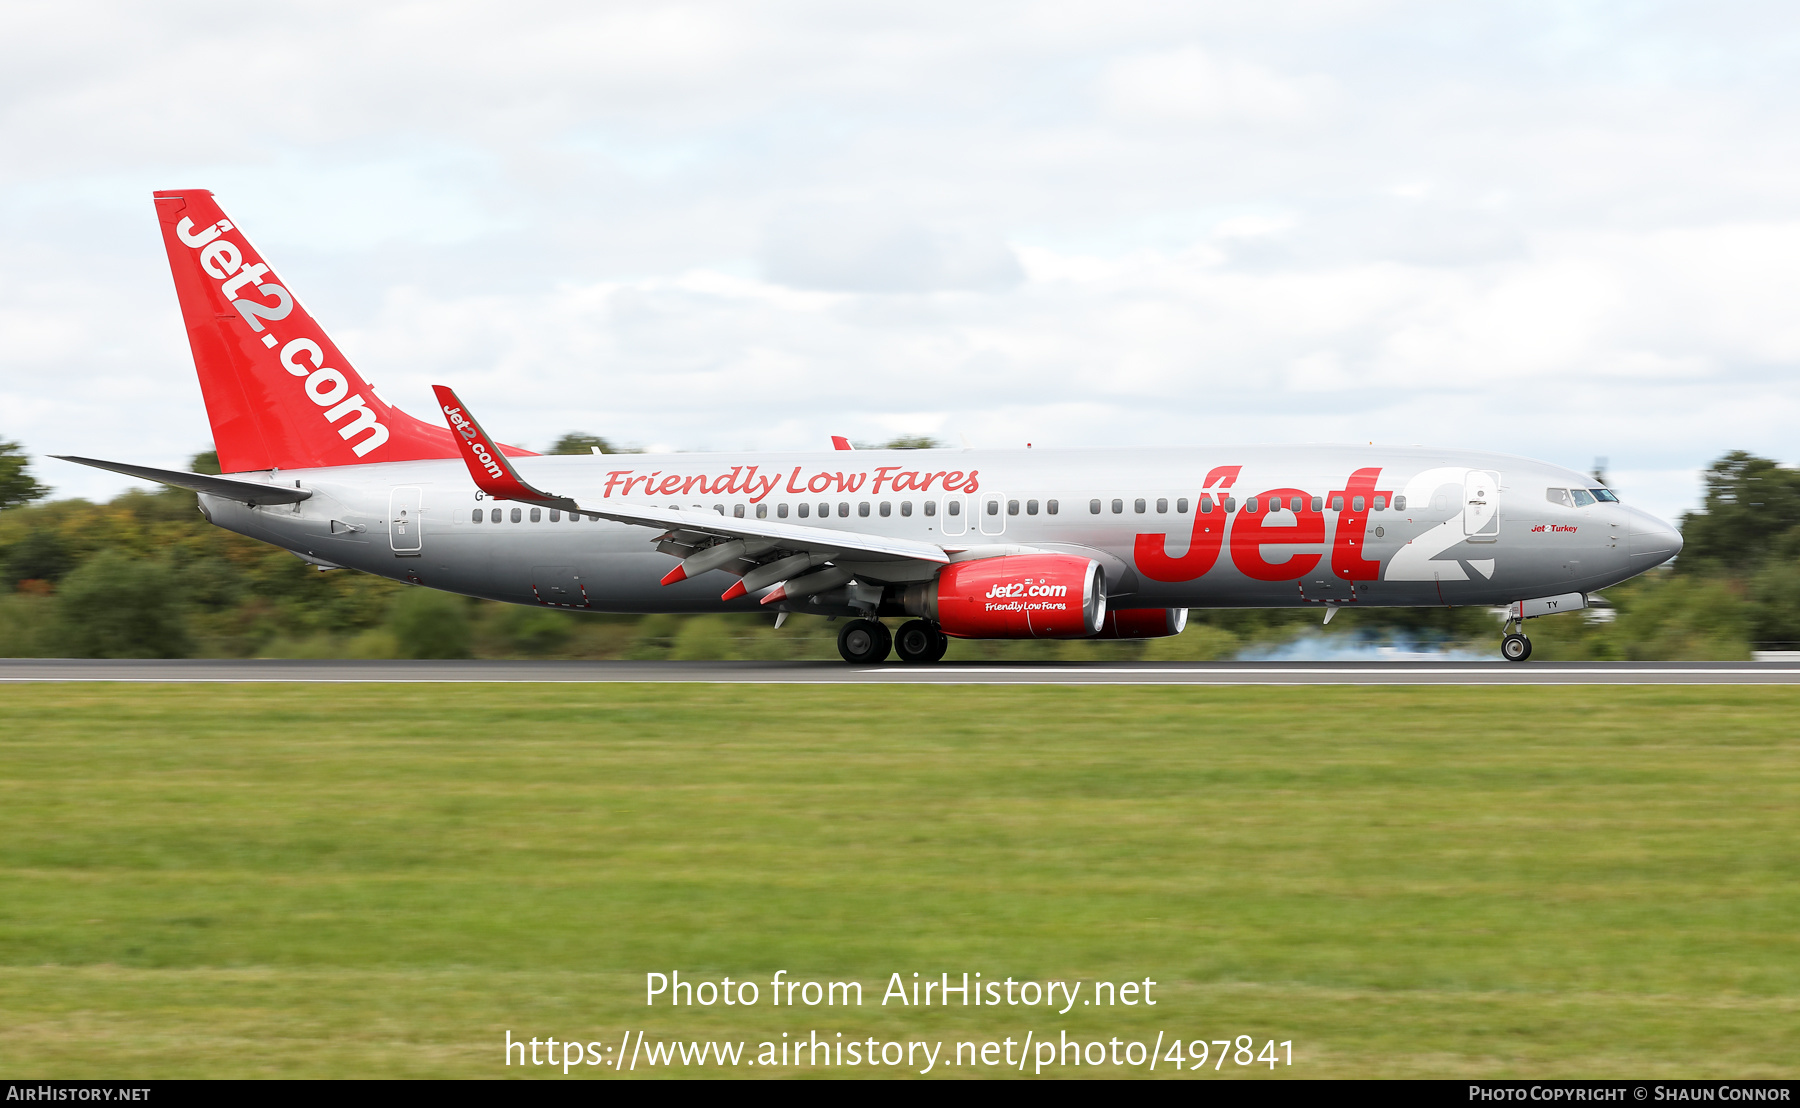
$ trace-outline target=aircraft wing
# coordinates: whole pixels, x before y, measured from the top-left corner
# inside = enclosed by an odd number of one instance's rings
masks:
[[[913,559],[942,564],[950,558],[940,546],[924,542],[757,519],[727,517],[712,511],[659,507],[647,504],[591,506],[534,488],[517,473],[510,458],[488,445],[492,441],[453,391],[445,386],[434,386],[440,407],[455,436],[468,469],[478,488],[489,496],[593,515],[618,522],[660,529],[666,533],[657,540],[666,553],[701,549],[712,539],[745,541],[747,560],[780,551],[837,555],[855,553],[884,558]],[[730,562],[717,568],[743,570]],[[684,578],[672,575],[671,583]]]
[[[576,505],[581,512],[624,523],[660,528],[673,532],[692,532],[732,539],[773,540],[776,547],[789,550],[822,550],[865,553],[888,558],[907,558],[947,564],[949,557],[941,547],[926,542],[870,535],[829,528],[809,527],[766,520],[730,518],[711,511],[662,508],[650,505],[611,505],[599,507]]]
[[[224,477],[119,463],[74,456],[52,455],[59,459],[242,502],[254,507],[260,504],[286,504],[304,501],[314,494],[309,490]]]

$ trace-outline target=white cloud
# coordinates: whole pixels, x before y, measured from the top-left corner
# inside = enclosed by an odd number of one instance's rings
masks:
[[[1691,495],[1693,470],[1732,446],[1793,458],[1800,328],[1788,304],[1800,261],[1800,161],[1778,137],[1800,125],[1799,78],[1785,56],[1800,14],[1769,3],[1710,13],[1388,3],[1001,3],[979,13],[944,3],[319,4],[285,8],[90,2],[10,6],[0,62],[0,433],[42,452],[124,453],[170,464],[205,446],[207,431],[146,193],[154,187],[211,186],[356,361],[396,401],[423,411],[427,383],[456,383],[506,435],[539,445],[575,425],[622,439],[687,447],[820,446],[831,432],[867,439],[908,431],[1038,445],[1376,439],[1506,449],[1583,466],[1602,453],[1660,504]],[[96,496],[116,485],[51,463],[42,476]]]
[[[1255,63],[1233,58],[1220,58],[1199,47],[1189,46],[1174,50],[1145,54],[1111,63],[1100,77],[1100,94],[1108,109],[1124,119],[1177,123],[1290,123],[1324,112],[1330,84],[1322,79],[1299,80],[1285,77]]]

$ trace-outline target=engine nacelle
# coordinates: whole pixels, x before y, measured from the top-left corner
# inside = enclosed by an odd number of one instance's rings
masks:
[[[1095,637],[1102,639],[1143,639],[1178,635],[1184,630],[1189,611],[1184,608],[1157,608],[1153,609],[1108,609],[1101,631]]]
[[[1091,559],[1061,554],[1007,555],[946,565],[932,582],[907,587],[900,596],[905,612],[935,621],[946,634],[956,637],[1002,639],[1091,637],[1101,629],[1106,617],[1105,576],[1101,564]]]

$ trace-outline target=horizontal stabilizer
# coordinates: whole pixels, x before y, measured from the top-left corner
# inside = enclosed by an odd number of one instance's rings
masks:
[[[112,462],[81,457],[52,455],[59,459],[245,503],[251,505],[296,503],[311,498],[310,490],[223,477]]]

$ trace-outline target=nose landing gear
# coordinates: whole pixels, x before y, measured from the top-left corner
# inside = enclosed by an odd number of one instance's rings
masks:
[[[855,619],[847,622],[839,632],[837,644],[841,657],[850,664],[875,664],[887,659],[893,644],[892,636],[885,626],[875,620]]]
[[[1531,657],[1532,649],[1531,641],[1521,632],[1511,632],[1504,635],[1501,645],[1501,655],[1506,660],[1514,662],[1523,662]]]
[[[947,650],[948,637],[927,620],[912,620],[903,625],[895,637],[895,645],[900,661],[911,664],[928,664],[941,660]]]

